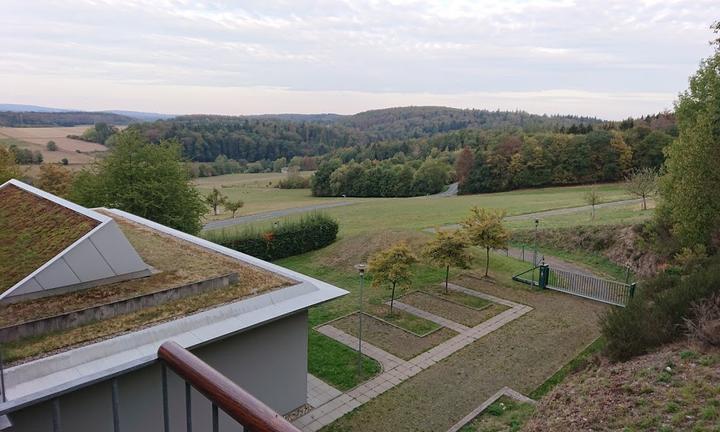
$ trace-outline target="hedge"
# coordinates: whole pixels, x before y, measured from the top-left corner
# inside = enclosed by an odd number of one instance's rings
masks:
[[[319,213],[314,213],[298,219],[282,221],[267,230],[260,230],[251,228],[243,230],[220,230],[210,231],[204,234],[205,239],[221,245],[253,256],[264,260],[271,261],[319,249],[328,245],[335,241],[339,228],[337,221],[326,215]]]

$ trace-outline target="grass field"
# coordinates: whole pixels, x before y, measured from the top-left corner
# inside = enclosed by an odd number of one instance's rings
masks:
[[[34,151],[39,150],[43,155],[44,162],[57,163],[66,157],[71,165],[85,165],[95,160],[95,154],[107,151],[106,147],[100,144],[67,138],[67,135],[81,135],[90,125],[62,127],[11,128],[7,127],[0,127],[0,144],[5,145],[14,144],[21,148],[26,148]],[[58,151],[48,151],[45,146],[49,140],[55,141],[58,147]]]
[[[236,214],[236,216],[254,214],[258,213],[339,201],[344,200],[339,198],[318,198],[312,196],[309,189],[280,189],[275,187],[280,180],[285,178],[285,174],[277,173],[262,173],[258,174],[233,174],[195,179],[194,183],[199,191],[204,195],[208,194],[214,188],[218,189],[231,200],[241,199],[245,204]],[[219,215],[207,214],[207,220],[227,219],[231,217],[231,213],[219,208]],[[309,176],[312,172],[301,172],[302,176]]]
[[[284,208],[299,207],[337,200],[354,202],[352,205],[322,210],[340,221],[340,236],[350,236],[373,230],[385,230],[389,229],[416,230],[460,222],[466,216],[472,206],[505,209],[508,215],[516,215],[561,208],[584,206],[584,194],[591,186],[573,186],[522,190],[489,194],[437,198],[429,197],[399,198],[373,198],[365,199],[349,198],[343,199],[313,198],[307,190],[275,190],[246,187],[245,196],[249,198],[248,208],[241,210],[245,213],[278,209],[278,199]],[[617,201],[631,198],[619,183],[596,186],[604,202]],[[512,228],[528,228],[532,226],[532,220],[514,222]],[[564,215],[566,222],[558,215],[560,223],[570,223],[583,217],[576,215]],[[615,218],[611,209],[607,209],[610,216],[601,216],[606,220]],[[260,222],[255,225],[261,227],[269,226],[270,222]],[[201,190],[207,191],[208,187],[199,186]]]

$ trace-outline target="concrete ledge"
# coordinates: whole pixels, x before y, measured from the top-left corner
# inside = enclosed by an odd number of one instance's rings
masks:
[[[0,342],[9,342],[28,337],[37,336],[51,332],[74,328],[90,322],[112,318],[124,314],[131,313],[146,308],[160,305],[170,301],[185,298],[193,295],[226,287],[238,281],[238,274],[233,272],[190,284],[173,287],[166,289],[84,309],[0,328]]]
[[[503,387],[484,402],[477,408],[470,413],[457,423],[450,428],[447,432],[457,432],[477,417],[491,405],[504,395],[523,403],[537,404],[535,401],[508,387]]]

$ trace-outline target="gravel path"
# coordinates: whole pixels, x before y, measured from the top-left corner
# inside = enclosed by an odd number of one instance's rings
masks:
[[[447,191],[446,189],[445,191],[429,196],[434,198],[437,197],[446,197],[457,196],[458,194],[458,187],[459,183],[456,182],[449,185]]]
[[[308,206],[259,213],[251,215],[236,217],[238,218],[212,221],[204,225],[203,230],[210,230],[223,228],[269,219],[317,210],[344,206],[353,204],[353,202],[342,201],[333,203]]]

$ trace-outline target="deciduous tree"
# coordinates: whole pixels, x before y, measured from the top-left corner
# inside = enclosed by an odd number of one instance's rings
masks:
[[[244,206],[244,202],[241,200],[226,200],[224,204],[224,207],[228,210],[232,212],[232,218],[235,218],[235,215],[238,210]]]
[[[438,230],[435,238],[426,245],[423,251],[423,255],[434,265],[445,267],[446,271],[445,282],[445,291],[448,292],[448,283],[450,267],[467,268],[472,259],[472,255],[468,251],[469,241],[460,231],[452,232],[442,231]]]
[[[657,191],[658,173],[656,169],[652,168],[635,169],[626,179],[626,190],[630,193],[641,198],[642,198],[642,209],[645,210],[647,209],[646,199]]]
[[[463,231],[471,244],[486,249],[486,263],[485,276],[488,277],[489,265],[489,256],[491,248],[503,248],[507,247],[509,237],[509,233],[505,228],[503,224],[503,219],[506,213],[502,210],[490,210],[474,206],[471,210],[471,215],[462,222]]]
[[[216,215],[218,214],[218,207],[224,204],[227,200],[227,196],[223,195],[217,188],[213,188],[213,190],[205,196],[205,201],[213,210],[213,214]]]
[[[16,160],[14,152],[0,145],[0,184],[4,183],[9,180],[14,178],[18,179],[21,175],[21,172]]]
[[[71,199],[82,205],[92,207],[104,206],[118,208],[165,225],[193,234],[199,232],[202,227],[200,219],[207,209],[201,196],[190,182],[189,172],[185,167],[181,157],[179,144],[173,141],[164,141],[157,144],[151,144],[144,140],[137,132],[130,130],[119,134],[115,145],[110,154],[91,168],[78,173],[71,192]]]
[[[584,199],[587,204],[591,206],[591,220],[594,220],[595,216],[595,206],[600,203],[601,198],[599,193],[595,187],[591,186],[584,194]]]
[[[373,280],[373,286],[379,286],[387,282],[392,285],[390,308],[390,313],[392,316],[396,285],[401,284],[409,284],[411,280],[411,265],[417,261],[415,256],[411,251],[406,243],[401,242],[383,251],[378,252],[371,257],[368,263],[368,269],[372,276]]]
[[[61,165],[53,164],[42,164],[40,167],[40,174],[37,180],[36,186],[41,189],[58,196],[67,198],[71,190],[73,181],[73,175],[71,171]]]

